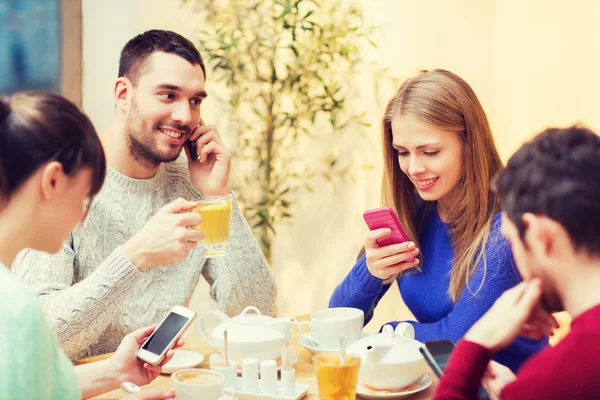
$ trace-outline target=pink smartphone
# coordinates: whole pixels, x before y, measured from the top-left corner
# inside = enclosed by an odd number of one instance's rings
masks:
[[[409,241],[410,240],[402,228],[396,215],[392,209],[389,206],[368,210],[362,215],[370,230],[374,230],[384,228],[388,228],[392,230],[391,234],[382,238],[376,240],[377,244],[381,247],[393,244],[397,244]],[[406,260],[406,262],[414,261],[415,257]]]

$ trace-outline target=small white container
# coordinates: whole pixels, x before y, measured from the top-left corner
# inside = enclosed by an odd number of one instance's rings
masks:
[[[211,356],[209,360],[210,364],[210,370],[216,372],[220,373],[225,377],[224,384],[225,389],[236,389],[237,373],[237,363],[230,359],[227,366],[224,357],[220,356],[220,355],[216,353]]]
[[[281,370],[281,385],[280,383],[281,391],[281,395],[284,397],[293,398],[296,394],[295,373],[295,369],[291,368],[293,369],[287,370]]]
[[[272,395],[277,395],[277,365],[276,361],[272,360],[263,360],[260,364],[260,390],[261,394]]]
[[[244,392],[253,393],[258,393],[259,391],[258,361],[254,358],[247,358],[242,360],[242,387]]]

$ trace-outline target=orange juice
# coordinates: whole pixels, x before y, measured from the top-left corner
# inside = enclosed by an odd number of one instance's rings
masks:
[[[221,204],[217,203],[209,204],[201,204],[194,210],[202,215],[202,222],[196,228],[201,230],[204,232],[205,236],[203,243],[209,245],[225,242],[229,239],[230,227],[231,205],[228,203]]]
[[[231,197],[227,196],[222,198],[208,198],[199,200],[199,205],[193,210],[202,216],[202,222],[195,228],[203,231],[205,236],[202,242],[207,251],[206,255],[207,257],[223,255],[225,247],[229,238],[230,232],[231,208]]]
[[[339,355],[318,355],[313,358],[318,384],[319,400],[354,400],[356,397],[356,389],[360,364],[360,358],[354,356],[346,355],[342,366]]]

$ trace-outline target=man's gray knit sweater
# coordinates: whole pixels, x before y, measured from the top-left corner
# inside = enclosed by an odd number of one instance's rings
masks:
[[[59,344],[66,354],[75,359],[115,351],[124,336],[134,330],[160,321],[175,304],[188,304],[201,273],[211,286],[211,295],[217,302],[220,309],[230,315],[236,314],[249,305],[257,306],[264,314],[274,314],[275,286],[272,273],[235,200],[232,208],[231,233],[225,257],[212,259],[203,258],[201,245],[191,251],[185,262],[175,265],[156,265],[141,273],[125,256],[120,246],[139,231],[160,208],[179,197],[191,200],[202,196],[191,183],[186,158],[181,156],[177,161],[161,165],[158,173],[152,178],[143,180],[127,177],[108,167],[105,184],[97,196],[83,224],[74,231],[59,253],[54,255],[31,250],[21,252],[13,265],[13,273],[37,289],[46,314],[54,328]]]

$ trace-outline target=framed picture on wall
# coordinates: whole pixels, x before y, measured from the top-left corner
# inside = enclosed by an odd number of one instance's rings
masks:
[[[77,104],[81,106],[81,0],[1,0],[0,5],[0,93],[7,94],[27,90],[47,90],[61,93]]]

